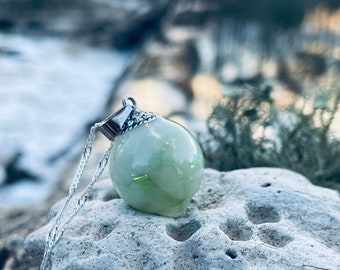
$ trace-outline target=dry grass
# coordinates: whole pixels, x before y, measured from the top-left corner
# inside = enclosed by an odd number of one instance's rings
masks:
[[[207,121],[208,131],[208,137],[200,136],[200,140],[205,156],[207,166],[224,171],[252,167],[266,166],[286,168],[303,174],[315,184],[340,190],[340,140],[334,136],[330,132],[335,116],[339,109],[340,97],[340,88],[320,92],[311,97],[303,97],[295,101],[283,110],[276,107],[271,95],[271,87],[263,87],[259,89],[254,89],[250,92],[237,94],[224,98],[214,109]]]

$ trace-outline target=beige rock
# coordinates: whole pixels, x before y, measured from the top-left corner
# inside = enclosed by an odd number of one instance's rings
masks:
[[[200,189],[191,202],[187,215],[177,219],[163,217],[142,213],[129,208],[116,194],[109,179],[101,180],[96,187],[91,199],[71,224],[69,228],[54,250],[52,258],[53,269],[239,269],[340,269],[340,198],[336,191],[315,186],[302,176],[287,170],[268,168],[256,168],[223,173],[207,169]],[[50,224],[27,236],[26,251],[37,264],[41,261],[45,237]],[[54,216],[61,202],[51,210],[50,217]]]

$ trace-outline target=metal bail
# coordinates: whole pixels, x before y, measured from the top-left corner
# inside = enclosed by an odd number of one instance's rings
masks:
[[[123,107],[121,108],[103,121],[99,127],[99,129],[109,140],[113,140],[116,136],[120,135],[123,131],[123,127],[127,120],[135,109],[136,104],[135,100],[131,97],[127,97],[122,100]],[[132,106],[126,102],[130,99],[133,105]]]
[[[122,103],[123,107],[100,123],[99,129],[108,139],[112,141],[116,137],[141,125],[149,122],[158,118],[159,116],[152,112],[144,112],[137,109],[137,104],[133,97],[128,97],[123,98]]]

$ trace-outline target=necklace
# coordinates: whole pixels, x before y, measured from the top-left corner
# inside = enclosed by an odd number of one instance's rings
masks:
[[[145,112],[138,110],[136,101],[131,97],[125,97],[122,101],[122,107],[103,121],[95,124],[91,128],[77,168],[66,200],[56,216],[46,238],[44,254],[40,269],[44,270],[52,268],[51,256],[53,249],[64,233],[72,220],[84,206],[92,190],[93,186],[104,170],[110,159],[110,173],[114,187],[125,202],[131,207],[143,212],[171,217],[179,217],[185,214],[189,202],[198,189],[202,178],[204,165],[202,151],[193,136],[181,125],[163,118],[152,112]],[[65,216],[65,211],[77,189],[91,153],[93,143],[99,129],[110,141],[110,145],[100,159],[90,182],[78,198],[77,202],[69,216]]]

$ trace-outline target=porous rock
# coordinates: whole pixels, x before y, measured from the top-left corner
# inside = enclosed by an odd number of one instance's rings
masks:
[[[52,257],[53,269],[231,269],[340,269],[340,198],[336,191],[315,186],[302,176],[287,170],[268,168],[254,168],[225,173],[207,169],[200,189],[191,202],[187,213],[184,217],[173,219],[139,212],[127,206],[113,189],[110,179],[106,179],[99,182],[90,200],[73,220],[63,237],[54,249]],[[38,264],[42,258],[45,236],[52,223],[49,224],[28,236],[25,244],[26,250]],[[62,201],[52,208],[50,215],[52,221]]]

